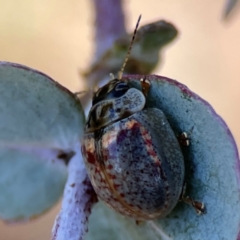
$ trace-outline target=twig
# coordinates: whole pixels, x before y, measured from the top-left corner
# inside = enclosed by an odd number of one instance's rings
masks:
[[[126,34],[125,24],[123,11],[122,10],[122,1],[120,0],[93,0],[96,15],[95,24],[95,45],[96,49],[95,54],[95,60],[99,60],[98,59],[107,49],[111,48],[113,44],[117,39],[125,34]]]
[[[88,224],[88,218],[91,212],[91,207],[96,201],[96,197],[95,193],[92,188],[91,184],[88,178],[85,167],[83,162],[79,144],[75,148],[75,154],[69,163],[68,168],[69,176],[65,187],[61,210],[55,221],[55,223],[52,232],[52,240],[82,240],[84,235],[88,229],[87,222]]]

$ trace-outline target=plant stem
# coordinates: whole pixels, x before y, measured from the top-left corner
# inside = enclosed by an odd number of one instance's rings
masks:
[[[107,49],[111,48],[114,41],[126,33],[124,15],[122,7],[122,0],[93,0],[93,4],[95,9],[96,16],[95,21],[95,60],[97,60]]]

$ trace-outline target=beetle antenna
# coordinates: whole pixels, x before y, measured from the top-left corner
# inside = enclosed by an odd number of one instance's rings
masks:
[[[122,66],[120,71],[118,73],[118,80],[121,80],[122,78],[123,72],[125,67],[130,55],[131,51],[135,38],[139,24],[141,19],[141,15],[140,15],[137,22],[132,38],[130,45],[128,49],[127,54]]]

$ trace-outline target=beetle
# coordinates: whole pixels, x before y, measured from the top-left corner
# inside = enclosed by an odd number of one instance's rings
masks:
[[[99,198],[119,213],[140,220],[149,220],[159,217],[164,217],[171,212],[180,199],[194,207],[198,213],[202,213],[204,209],[204,204],[193,200],[184,194],[185,184],[185,172],[184,159],[179,141],[167,120],[163,112],[157,108],[146,108],[147,95],[151,88],[151,84],[146,77],[140,79],[141,85],[140,90],[131,86],[128,81],[122,79],[122,73],[128,57],[127,56],[118,77],[113,79],[108,83],[95,92],[92,101],[92,106],[86,124],[84,137],[82,145],[82,152],[86,167],[93,187]],[[188,143],[189,140],[186,133],[182,133],[180,142]],[[129,55],[140,19],[139,19],[129,48],[128,55]]]

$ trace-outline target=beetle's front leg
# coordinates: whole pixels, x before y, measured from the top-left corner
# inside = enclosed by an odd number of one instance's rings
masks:
[[[190,144],[190,139],[189,135],[185,132],[182,132],[181,134],[177,136],[180,146],[189,146]]]
[[[142,92],[146,98],[146,96],[147,96],[151,86],[151,83],[150,82],[146,77],[145,75],[143,79],[142,77],[140,80],[141,84]]]

